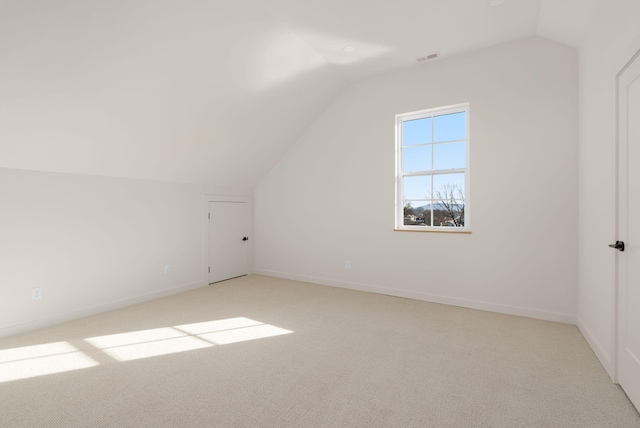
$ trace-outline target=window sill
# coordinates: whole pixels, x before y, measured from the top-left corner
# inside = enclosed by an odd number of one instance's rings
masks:
[[[426,227],[422,228],[394,228],[394,232],[417,232],[438,233],[442,233],[463,234],[472,234],[471,230],[467,229],[458,228],[438,227],[431,227],[427,228]]]

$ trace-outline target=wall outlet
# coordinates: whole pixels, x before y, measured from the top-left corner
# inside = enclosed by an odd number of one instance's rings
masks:
[[[171,265],[165,265],[164,268],[164,273],[165,275],[169,275],[171,272]]]
[[[350,261],[346,261],[345,264],[345,269],[350,270],[351,268],[351,263]]]
[[[32,291],[32,300],[38,300],[42,299],[42,288],[33,288]]]

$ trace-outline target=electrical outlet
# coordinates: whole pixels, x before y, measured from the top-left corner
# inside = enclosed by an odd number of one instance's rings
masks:
[[[351,268],[351,263],[350,261],[346,261],[345,264],[345,269],[350,270]]]
[[[42,299],[42,288],[33,288],[32,291],[32,300],[38,300]]]
[[[171,272],[171,266],[169,265],[165,265],[164,269],[164,273],[165,275],[169,275]]]

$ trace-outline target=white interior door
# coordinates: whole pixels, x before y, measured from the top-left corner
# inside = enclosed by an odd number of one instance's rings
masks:
[[[248,204],[244,202],[209,202],[209,283],[216,282],[249,274],[248,273],[248,210]]]
[[[640,57],[636,57],[618,76],[618,240],[617,264],[618,274],[618,336],[618,381],[636,407],[640,410]]]

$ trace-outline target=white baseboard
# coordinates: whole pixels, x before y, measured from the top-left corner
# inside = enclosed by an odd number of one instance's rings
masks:
[[[410,291],[400,290],[359,283],[302,275],[294,274],[263,269],[254,269],[255,274],[331,286],[340,288],[344,288],[392,296],[450,305],[493,312],[571,324],[576,324],[576,319],[573,315],[520,307],[496,304],[487,302],[477,301]]]
[[[78,319],[121,308],[175,294],[209,285],[203,281],[200,281],[162,289],[147,293],[95,305],[58,314],[5,327],[0,327],[0,338],[12,336]]]
[[[610,355],[606,352],[603,349],[588,328],[587,329],[578,318],[576,325],[594,353],[601,363],[603,367],[610,377],[614,382],[616,381],[615,377],[614,368]]]

